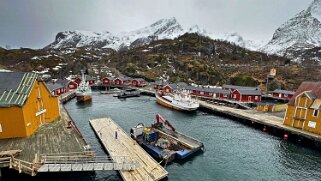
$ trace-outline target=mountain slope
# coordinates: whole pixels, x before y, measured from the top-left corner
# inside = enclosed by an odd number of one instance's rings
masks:
[[[272,39],[261,50],[268,53],[275,53],[279,55],[286,56],[290,58],[299,62],[309,61],[307,60],[321,61],[321,59],[316,56],[320,50],[316,47],[321,47],[321,0],[315,0],[307,9],[302,11],[292,18],[283,24],[277,29],[273,35]]]

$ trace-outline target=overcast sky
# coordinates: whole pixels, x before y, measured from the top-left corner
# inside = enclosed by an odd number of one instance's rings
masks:
[[[176,17],[179,23],[184,27],[188,27],[196,24],[200,27],[205,29],[209,32],[216,33],[237,32],[246,39],[259,40],[270,39],[276,28],[299,12],[307,8],[313,0],[0,0],[0,46],[10,45],[13,48],[22,47],[41,48],[54,41],[55,36],[58,32],[68,30],[78,30],[101,31],[120,32],[134,30],[149,25],[158,20],[164,18]]]

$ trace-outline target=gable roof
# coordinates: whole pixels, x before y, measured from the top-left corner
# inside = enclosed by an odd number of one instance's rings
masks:
[[[321,99],[315,99],[313,103],[310,107],[310,108],[315,109],[320,109],[321,107]]]
[[[259,90],[259,87],[253,87],[243,86],[231,85],[227,85],[225,84],[221,87],[228,89],[242,89],[247,90],[245,89],[255,90]]]
[[[70,81],[66,79],[58,79],[55,83],[61,84],[62,86],[67,87]]]
[[[213,88],[201,87],[197,87],[189,86],[189,88],[187,89],[192,90],[205,92],[214,93],[229,94],[230,94],[230,90],[223,89],[219,88]]]
[[[304,83],[303,81],[293,96],[290,100],[288,104],[293,106],[295,103],[295,98],[302,93],[306,91],[310,91],[312,92],[308,94],[314,93],[314,98],[321,98],[321,82],[311,82],[305,81]],[[311,94],[310,96],[312,96]]]
[[[141,78],[136,78],[132,80],[142,81],[145,81],[145,79]]]
[[[114,80],[114,78],[112,77],[105,77],[102,79]]]
[[[35,73],[15,72],[0,72],[0,107],[21,106],[23,106],[33,87],[35,82],[38,77],[39,76]]]
[[[162,86],[167,84],[169,84],[165,81],[158,80],[153,83],[151,84],[157,85],[161,85]]]
[[[292,95],[296,92],[292,91],[284,90],[279,89],[275,89],[272,93],[275,93],[288,94]]]
[[[64,86],[59,83],[46,83],[47,88],[51,91],[58,90],[56,89],[64,88]]]

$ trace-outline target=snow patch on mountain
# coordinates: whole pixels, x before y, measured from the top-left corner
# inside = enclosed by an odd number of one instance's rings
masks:
[[[271,40],[263,47],[259,50],[266,52],[280,55],[285,56],[294,60],[298,62],[302,62],[302,60],[311,58],[309,54],[314,51],[311,49],[321,46],[321,0],[314,0],[312,4],[305,10],[302,11],[287,21],[283,24],[275,31]]]
[[[177,37],[186,33],[197,33],[204,36],[207,36],[213,39],[218,39],[227,41],[235,44],[239,46],[253,50],[257,50],[262,45],[261,42],[255,42],[247,40],[244,40],[242,36],[236,33],[218,34],[207,33],[206,29],[201,29],[197,24],[188,28],[183,28],[177,21],[175,17],[167,19],[162,19],[150,25],[137,30],[128,32],[124,32],[113,34],[107,31],[103,32],[98,32],[82,31],[78,30],[74,31],[67,31],[58,33],[54,42],[47,46],[46,48],[51,48],[55,49],[64,48],[71,48],[84,47],[88,46],[96,48],[110,48],[115,50],[119,50],[125,48],[129,48],[136,47],[148,44],[153,40],[166,39],[173,39]]]

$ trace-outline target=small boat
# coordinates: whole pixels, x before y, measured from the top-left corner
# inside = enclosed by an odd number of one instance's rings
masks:
[[[90,88],[88,81],[87,83],[84,75],[84,73],[82,70],[82,79],[76,91],[76,95],[77,99],[78,102],[82,102],[91,101],[92,99],[92,95],[91,86]]]
[[[128,89],[124,90],[117,94],[117,97],[120,98],[124,98],[135,97],[139,97],[141,92],[135,89]]]
[[[156,122],[149,127],[145,127],[142,123],[139,124],[135,127],[130,130],[130,134],[133,139],[140,145],[152,156],[156,159],[161,161],[165,161],[167,163],[176,160],[182,160],[190,156],[196,152],[204,149],[203,143],[193,138],[176,131],[174,127],[158,113],[156,116]],[[163,123],[169,127],[170,129],[166,128]]]
[[[165,94],[162,92],[160,92],[156,93],[156,102],[161,105],[177,110],[182,111],[194,111],[199,108],[199,104],[196,100],[192,99],[190,95],[186,92],[182,91],[171,94]]]
[[[117,88],[113,88],[115,89],[112,89],[104,91],[100,91],[101,94],[111,94],[120,93],[121,91],[121,90]]]

